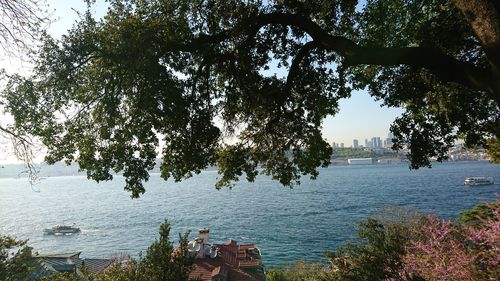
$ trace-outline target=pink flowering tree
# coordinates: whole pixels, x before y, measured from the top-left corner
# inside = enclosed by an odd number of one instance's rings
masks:
[[[472,270],[476,257],[468,248],[466,239],[462,239],[460,231],[452,225],[451,221],[441,221],[434,217],[428,217],[428,222],[421,228],[422,236],[419,240],[410,242],[407,248],[407,254],[403,257],[404,270],[409,279],[418,276],[426,280],[474,280]]]
[[[478,275],[484,280],[500,280],[500,205],[497,200],[496,204],[489,204],[490,209],[493,216],[486,219],[479,219],[480,223],[473,227],[468,227],[466,231],[467,237],[471,243],[471,246],[477,254],[476,262]]]
[[[410,242],[403,260],[403,269],[402,278],[408,280],[419,278],[426,280],[500,280],[500,271],[499,267],[500,255],[500,203],[487,204],[489,216],[476,219],[472,225],[464,224],[454,225],[450,220],[443,221],[431,216],[427,217],[427,221],[422,225],[420,238]]]

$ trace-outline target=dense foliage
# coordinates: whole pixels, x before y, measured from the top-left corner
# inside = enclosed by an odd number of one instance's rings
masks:
[[[326,270],[323,265],[325,264],[300,261],[293,265],[279,268],[274,268],[267,271],[266,274],[267,281],[316,281],[331,280],[331,275],[330,270]]]
[[[216,165],[221,175],[216,187],[229,186],[244,174],[250,182],[260,173],[269,175],[284,185],[298,183],[302,174],[318,176],[317,167],[328,165],[332,149],[320,133],[323,118],[338,112],[339,99],[348,98],[353,90],[366,89],[373,98],[381,100],[385,106],[405,108],[405,113],[394,122],[391,129],[395,136],[394,149],[408,148],[412,168],[430,165],[429,158],[445,159],[447,151],[460,136],[470,146],[487,144],[486,139],[499,137],[500,52],[494,45],[500,38],[497,4],[491,0],[370,0],[360,3],[356,0],[272,1],[156,0],[152,1],[112,0],[107,15],[101,19],[95,19],[87,12],[59,41],[46,36],[36,59],[36,67],[32,77],[13,76],[0,97],[6,109],[16,118],[12,133],[38,136],[48,149],[47,162],[77,162],[90,178],[100,181],[112,179],[113,172],[123,171],[128,189],[135,198],[145,191],[143,186],[161,148],[163,178],[181,180],[211,165]],[[481,14],[482,23],[464,15]]]
[[[335,270],[334,280],[387,280],[394,279],[398,277],[403,267],[402,258],[406,252],[406,246],[410,241],[414,239],[422,222],[422,218],[415,214],[410,212],[391,212],[378,219],[374,218],[370,218],[365,221],[360,223],[358,233],[360,240],[358,243],[350,243],[345,246],[341,247],[334,252],[327,253],[327,257],[330,259],[332,266]]]
[[[473,280],[500,280],[500,201],[491,203],[477,206],[470,210],[464,212],[457,222],[440,220],[434,216],[421,216],[409,213],[401,213],[384,218],[370,218],[360,224],[358,235],[360,240],[328,253],[329,266],[316,263],[299,262],[293,266],[268,270],[267,275],[268,279],[275,281],[320,280],[340,281],[349,280],[385,280],[396,281],[448,280],[452,281]]]
[[[27,279],[29,272],[28,260],[31,256],[31,248],[26,245],[26,241],[20,241],[8,236],[0,235],[0,281],[12,281],[23,280]]]
[[[170,227],[167,221],[160,226],[160,236],[147,250],[145,254],[138,259],[129,258],[125,264],[117,262],[115,265],[95,277],[94,281],[171,281],[188,280],[188,276],[194,261],[194,257],[189,254],[187,248],[187,239],[188,233],[179,236],[179,245],[175,248],[169,239]]]
[[[461,223],[468,226],[477,227],[482,225],[486,221],[499,221],[500,219],[499,215],[494,211],[500,209],[500,202],[496,201],[491,203],[478,205],[475,206],[471,209],[460,212],[460,216],[458,220]]]
[[[492,163],[500,163],[500,138],[496,138],[494,139],[490,139],[488,142],[488,151],[487,151],[490,157]]]

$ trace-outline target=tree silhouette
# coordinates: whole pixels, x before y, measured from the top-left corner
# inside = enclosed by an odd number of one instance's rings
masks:
[[[143,186],[155,164],[158,147],[162,148],[161,177],[182,180],[214,164],[221,172],[216,187],[230,186],[244,174],[250,182],[259,174],[266,174],[286,186],[300,182],[301,175],[318,176],[317,166],[328,166],[332,149],[320,134],[322,119],[338,112],[338,100],[350,97],[352,91],[366,89],[373,98],[382,101],[384,106],[405,108],[405,112],[393,122],[391,129],[395,137],[393,149],[408,148],[412,168],[430,166],[429,157],[445,160],[448,149],[461,137],[469,146],[486,145],[488,140],[500,137],[499,104],[500,83],[499,60],[500,25],[498,4],[491,0],[369,0],[363,3],[354,0],[272,1],[160,1],[118,1],[111,1],[108,13],[103,19],[94,19],[88,12],[60,41],[48,37],[38,55],[36,71],[32,77],[12,76],[2,96],[8,110],[14,117],[17,132],[40,137],[48,149],[47,162],[77,162],[89,177],[98,181],[112,179],[112,172],[122,171],[126,179],[126,188],[135,198],[145,191]],[[287,73],[284,77],[268,73],[271,67]]]

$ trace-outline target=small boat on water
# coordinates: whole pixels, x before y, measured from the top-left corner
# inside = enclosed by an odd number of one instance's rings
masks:
[[[79,233],[81,231],[80,228],[74,226],[60,225],[56,225],[51,228],[45,229],[43,230],[44,234],[55,235],[71,235],[75,233]]]
[[[471,185],[469,186],[476,185],[489,185],[494,184],[494,182],[493,177],[469,177],[465,179],[464,184],[465,185]]]

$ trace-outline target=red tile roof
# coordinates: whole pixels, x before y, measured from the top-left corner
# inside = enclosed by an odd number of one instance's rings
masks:
[[[262,281],[266,279],[262,267],[260,257],[248,251],[250,251],[257,248],[254,244],[242,245],[237,245],[236,241],[230,240],[224,244],[213,244],[219,248],[219,255],[215,258],[207,257],[195,260],[194,268],[188,277],[193,278],[199,278],[205,281],[212,280],[213,277],[220,276],[226,277],[228,281],[236,280],[247,281]]]

